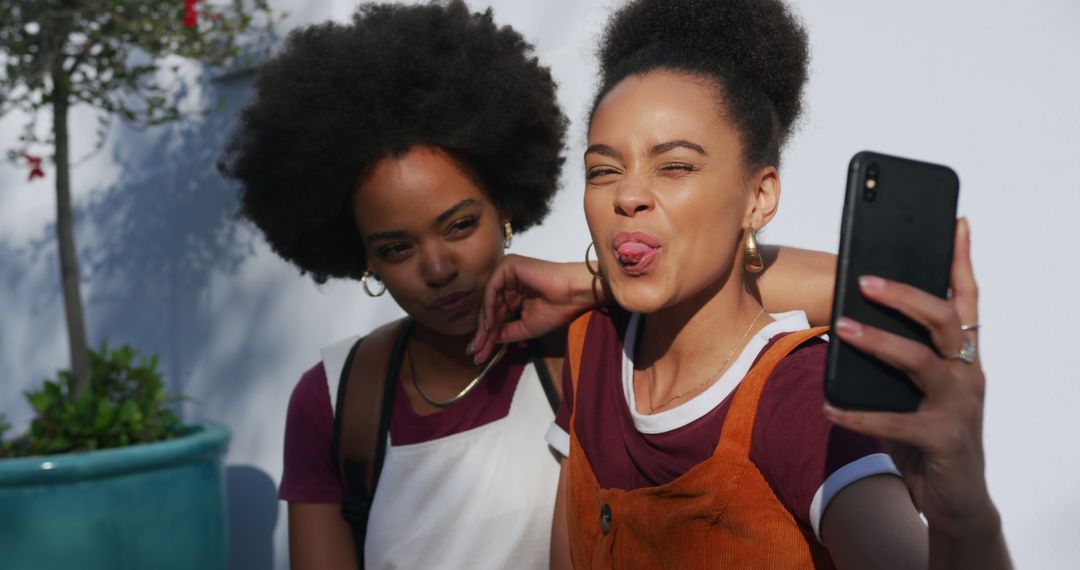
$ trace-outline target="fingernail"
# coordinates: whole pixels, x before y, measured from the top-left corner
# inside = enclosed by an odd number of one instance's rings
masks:
[[[861,289],[865,292],[875,293],[880,291],[884,288],[885,284],[884,280],[879,277],[868,275],[859,276],[859,284]]]
[[[834,419],[838,418],[841,412],[836,408],[835,408],[827,402],[824,404],[822,409],[825,416],[830,419]]]
[[[958,221],[958,232],[961,237],[968,238],[970,233],[970,227],[968,219],[966,217],[961,217]]]
[[[846,317],[842,317],[837,320],[836,325],[837,332],[844,336],[851,338],[855,338],[861,336],[863,329],[862,325],[859,323]]]
[[[472,356],[475,352],[474,346],[475,340],[470,342],[466,349],[466,354],[470,356]]]

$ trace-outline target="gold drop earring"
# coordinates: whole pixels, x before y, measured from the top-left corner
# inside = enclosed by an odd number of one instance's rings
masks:
[[[756,238],[756,233],[751,226],[745,230],[744,241],[744,270],[748,273],[755,274],[761,272],[763,268],[763,263]]]

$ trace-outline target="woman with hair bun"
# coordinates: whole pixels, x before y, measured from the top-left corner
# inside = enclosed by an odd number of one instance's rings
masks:
[[[581,308],[574,293],[602,287],[615,306],[585,314],[571,326],[562,404],[547,439],[564,457],[554,521],[552,559],[555,567],[606,568],[994,568],[1010,566],[999,517],[985,486],[981,432],[983,376],[979,364],[941,357],[959,352],[978,317],[965,220],[958,224],[951,299],[943,300],[901,284],[866,275],[860,282],[866,297],[902,312],[931,329],[937,351],[843,318],[834,332],[847,342],[907,372],[926,395],[918,411],[908,414],[839,411],[824,404],[825,328],[813,329],[801,312],[771,313],[754,296],[756,233],[775,216],[780,198],[780,153],[800,113],[808,59],[807,34],[781,0],[633,0],[613,13],[600,42],[601,84],[591,112],[585,158],[585,212],[598,261],[590,276],[577,268],[515,258],[505,261],[490,281],[480,332],[472,345],[482,358],[493,343],[545,328],[555,305],[565,315]],[[501,326],[511,309],[521,308],[521,319]]]
[[[288,410],[280,497],[288,502],[292,568],[546,568],[559,464],[544,440],[558,401],[558,383],[546,379],[548,365],[560,372],[564,330],[554,333],[555,345],[515,343],[475,364],[465,353],[486,283],[514,235],[539,223],[547,215],[561,169],[566,120],[557,103],[554,81],[519,32],[495,24],[491,11],[473,13],[460,1],[410,5],[363,4],[348,24],[325,23],[291,32],[283,51],[259,70],[253,102],[246,108],[222,160],[222,170],[241,185],[242,214],[262,231],[275,252],[321,283],[332,277],[361,280],[358,290],[374,296],[386,290],[409,316],[372,332],[359,343],[352,337],[323,350],[323,360],[304,374],[293,391]],[[346,441],[353,432],[372,437],[385,455],[351,470]],[[795,252],[779,265],[779,282],[796,298],[800,293],[781,276],[813,254]],[[366,397],[373,382],[389,398]]]

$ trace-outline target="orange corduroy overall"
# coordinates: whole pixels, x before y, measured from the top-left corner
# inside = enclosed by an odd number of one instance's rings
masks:
[[[833,568],[825,549],[795,521],[749,458],[752,432],[761,392],[775,365],[799,345],[827,331],[826,327],[791,333],[778,341],[765,353],[742,380],[724,422],[721,437],[713,455],[668,484],[631,490],[601,488],[574,432],[575,421],[571,418],[571,442],[566,486],[569,535],[574,568],[733,568],[745,569]],[[571,380],[576,394],[587,316],[576,321],[570,333]]]

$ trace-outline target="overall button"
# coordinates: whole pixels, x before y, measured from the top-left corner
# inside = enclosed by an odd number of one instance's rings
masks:
[[[600,527],[605,536],[610,531],[612,519],[612,514],[610,506],[607,504],[603,504],[600,511]]]

